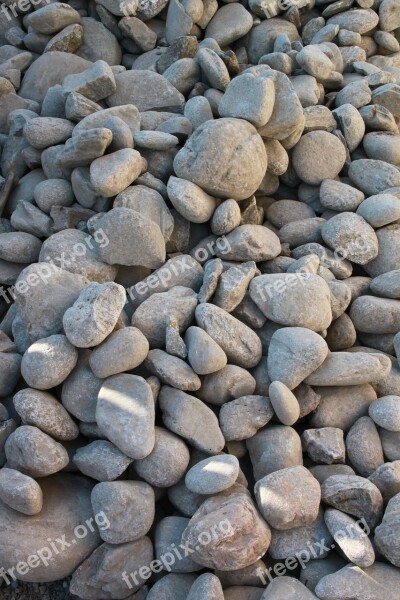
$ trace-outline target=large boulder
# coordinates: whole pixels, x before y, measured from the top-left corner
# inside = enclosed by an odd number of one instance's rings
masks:
[[[40,484],[43,492],[43,508],[39,515],[28,516],[15,511],[0,501],[0,521],[2,525],[2,542],[0,546],[0,563],[5,570],[15,568],[18,579],[31,582],[48,582],[68,577],[77,567],[101,542],[97,527],[94,521],[90,498],[93,483],[88,478],[67,474],[58,474],[41,480]]]
[[[177,176],[195,183],[208,193],[219,198],[230,198],[241,200],[248,198],[259,188],[267,168],[267,154],[262,139],[253,126],[245,120],[232,118],[222,118],[217,120],[209,120],[199,126],[176,156],[174,162],[174,168]]]
[[[74,54],[55,51],[44,54],[34,61],[25,74],[19,93],[20,96],[41,103],[49,88],[58,84],[62,84],[64,78],[68,75],[74,74],[82,72],[91,66],[90,62]]]

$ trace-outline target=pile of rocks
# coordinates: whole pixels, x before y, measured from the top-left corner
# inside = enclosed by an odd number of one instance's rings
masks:
[[[70,593],[84,600],[400,600],[400,0],[226,0],[80,0],[7,3],[0,9],[0,368],[0,575],[5,586],[15,580],[42,583],[70,578]]]

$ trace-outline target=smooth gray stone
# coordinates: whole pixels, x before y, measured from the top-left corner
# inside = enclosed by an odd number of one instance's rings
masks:
[[[124,374],[118,374],[106,379],[99,393],[96,409],[96,420],[102,433],[122,451],[130,457],[136,459],[140,459],[149,455],[154,446],[154,401],[150,387],[143,378],[136,375]]]

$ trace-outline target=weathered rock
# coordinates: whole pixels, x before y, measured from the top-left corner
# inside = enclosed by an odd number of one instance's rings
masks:
[[[225,353],[222,349],[212,338],[208,333],[199,327],[191,326],[186,330],[185,337],[185,341],[188,351],[188,361],[195,373],[200,375],[204,375],[218,371],[227,365],[227,358]]]
[[[69,341],[77,347],[82,348],[87,348],[100,344],[112,332],[116,324],[125,303],[126,297],[125,290],[119,285],[112,282],[103,284],[93,283],[87,285],[76,301],[73,306],[66,311],[63,318],[63,324],[66,335]]]
[[[151,373],[159,378],[162,383],[169,385],[181,390],[188,391],[193,391],[198,390],[201,386],[201,381],[197,375],[185,361],[180,358],[173,356],[162,350],[158,349],[154,349],[149,352],[145,361],[145,366]]]
[[[306,468],[299,465],[272,473],[257,481],[255,487],[255,494],[260,511],[270,526],[279,530],[285,530],[309,525],[315,521],[318,515],[321,493],[319,484]]]
[[[43,496],[42,491],[38,483],[33,479],[13,469],[4,467],[0,471],[0,500],[5,504],[20,513],[27,515],[35,515],[41,512],[43,505]]]
[[[79,431],[77,426],[63,406],[55,397],[48,393],[29,388],[26,388],[16,393],[13,399],[14,406],[17,412],[25,424],[35,426],[54,438],[61,441],[66,441],[74,439],[78,436]]]
[[[222,309],[211,304],[205,303],[198,306],[195,312],[196,320],[197,324],[207,332],[210,336],[222,349],[225,353],[229,362],[245,368],[250,368],[256,365],[259,361],[261,357],[261,343],[257,335],[248,327]]]
[[[267,424],[271,419],[273,415],[273,410],[270,401],[266,396],[249,395],[243,396],[222,405],[219,417],[221,430],[224,436],[226,441],[246,440],[254,436],[260,428]]]
[[[176,156],[174,162],[174,168],[178,177],[188,180],[198,185],[209,194],[222,198],[232,198],[239,200],[247,198],[257,190],[264,176],[267,166],[267,155],[260,136],[252,125],[242,120],[228,118],[209,121],[198,127],[183,148]],[[224,143],[225,138],[231,140],[228,145]]]
[[[17,428],[8,438],[5,445],[5,449],[8,465],[12,468],[32,477],[45,477],[63,469],[69,463],[69,457],[64,447],[49,436],[41,431],[37,428],[29,425],[24,425]]]
[[[113,544],[120,544],[140,539],[149,531],[154,519],[155,503],[154,492],[151,486],[141,481],[114,481],[98,483],[93,489],[91,495],[91,500],[94,513],[97,514],[102,512],[108,516],[109,527],[100,532],[100,536],[106,542]]]
[[[305,327],[317,331],[325,329],[331,322],[332,318],[329,287],[318,275],[306,273],[281,274],[262,275],[253,279],[250,285],[250,296],[267,318],[282,325],[296,327]],[[312,305],[312,311],[309,310]]]
[[[108,105],[112,107],[133,103],[139,111],[156,110],[160,110],[174,112],[182,112],[184,104],[184,98],[172,84],[166,79],[157,73],[146,70],[131,70],[119,74],[115,77],[116,87],[116,92],[107,98]]]
[[[186,329],[192,321],[197,303],[197,295],[192,289],[181,286],[175,286],[167,291],[153,294],[143,302],[140,305],[135,311],[132,317],[132,325],[140,330],[147,338],[151,347],[163,347],[165,344],[165,331],[171,317],[177,322],[178,328],[180,333],[186,330]]]
[[[147,536],[135,541],[117,545],[105,543],[101,545],[85,560],[79,566],[73,574],[70,585],[70,589],[73,594],[93,600],[100,594],[104,599],[111,600],[125,595],[128,589],[134,592],[138,590],[145,581],[145,578],[137,577],[137,583],[128,579],[129,589],[126,581],[120,574],[137,573],[148,566],[153,558],[153,547],[151,541]]]
[[[222,450],[225,444],[225,441],[219,426],[217,418],[210,408],[200,400],[181,391],[164,385],[160,391],[159,402],[163,415],[163,420],[166,426],[172,431],[185,439],[196,448],[210,454],[216,454]]]
[[[369,415],[377,425],[389,431],[400,432],[400,397],[392,395],[382,397],[374,401],[369,407]]]
[[[223,571],[242,568],[251,564],[264,555],[270,543],[271,535],[269,528],[257,512],[248,494],[244,489],[240,487],[236,490],[218,494],[206,500],[192,518],[184,532],[182,538],[183,543],[187,543],[194,551],[191,556],[197,563],[210,568],[215,568]],[[212,525],[216,526],[216,533],[207,545],[198,546],[202,532],[209,532]],[[231,543],[231,538],[235,538],[235,545]],[[221,515],[226,518],[221,520]]]
[[[354,475],[338,475],[329,476],[321,485],[322,501],[337,509],[361,519],[365,520],[369,528],[373,530],[380,521],[382,516],[383,508],[382,496],[378,488],[371,482],[362,477]]]
[[[105,440],[95,440],[86,446],[78,449],[73,458],[74,463],[83,474],[99,481],[111,481],[117,479],[128,467],[132,460],[124,454],[115,446],[111,443]]]
[[[322,428],[305,430],[302,436],[304,444],[304,448],[314,462],[328,464],[345,462],[345,452],[346,450],[343,437],[343,433],[340,429],[331,427],[326,427]]]
[[[99,247],[99,252],[103,261],[110,265],[114,264],[155,268],[162,266],[165,258],[165,241],[159,226],[148,218],[129,208],[117,207],[100,217],[95,223],[95,230],[102,233],[108,239],[108,243]]]
[[[370,417],[365,416],[358,419],[351,428],[346,438],[346,448],[349,460],[361,476],[367,477],[373,473],[378,467],[384,463],[382,447],[377,429],[374,423]]]

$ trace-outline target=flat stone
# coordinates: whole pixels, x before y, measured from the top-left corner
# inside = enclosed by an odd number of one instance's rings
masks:
[[[194,493],[206,495],[211,494],[215,494],[231,487],[235,482],[239,474],[239,462],[236,457],[228,454],[215,456],[202,460],[188,470],[185,477],[185,483],[188,489]]]
[[[349,561],[360,567],[367,567],[372,565],[375,560],[375,554],[371,543],[367,535],[357,521],[339,510],[328,508],[325,512],[324,518],[327,526],[330,532],[343,553]]]
[[[165,258],[165,240],[158,225],[146,217],[129,208],[119,207],[111,210],[98,219],[95,224],[96,231],[100,231],[108,238],[108,244],[99,247],[99,251],[102,258],[107,264],[115,264],[132,266],[136,265],[151,268],[157,268],[163,265]]]
[[[373,382],[379,379],[382,371],[382,366],[376,355],[359,352],[355,353],[341,352],[331,352],[319,368],[306,378],[305,382],[310,385],[317,386],[358,385]]]
[[[114,481],[99,483],[92,489],[91,500],[94,514],[105,513],[109,522],[109,527],[99,532],[102,539],[106,542],[112,544],[121,544],[142,538],[149,530],[154,520],[155,504],[154,492],[151,486],[141,481]]]
[[[5,445],[5,451],[7,460],[9,467],[31,477],[46,477],[53,474],[67,466],[69,462],[69,458],[67,452],[63,446],[54,440],[48,435],[37,428],[29,425],[22,425],[15,430],[8,438]]]
[[[32,147],[40,150],[53,145],[59,144],[65,141],[71,136],[74,125],[69,121],[65,119],[50,117],[36,117],[38,118],[33,118],[26,122],[23,129],[23,134]]]
[[[359,474],[364,477],[368,477],[380,466],[384,463],[382,446],[377,429],[371,418],[367,416],[363,416],[356,421],[348,432],[346,439],[346,448],[348,457],[351,463]]]
[[[94,237],[77,229],[69,228],[53,234],[43,243],[39,257],[39,262],[46,264],[59,266],[68,272],[81,275],[91,281],[101,283],[105,283],[113,280],[116,276],[117,270],[116,266],[106,264],[102,259],[100,255],[100,249],[108,244],[108,240],[101,231],[94,233]]]
[[[30,425],[34,425],[55,439],[61,441],[66,441],[74,439],[78,436],[79,431],[77,426],[63,406],[55,397],[48,393],[29,388],[26,388],[16,393],[13,399],[14,406],[17,412],[25,424]]]
[[[249,261],[237,266],[233,266],[221,274],[215,294],[214,293],[213,303],[228,312],[232,312],[240,303],[243,299],[246,293],[249,283],[256,273],[256,265],[254,261]]]
[[[74,463],[83,474],[102,482],[112,481],[118,478],[128,467],[132,461],[129,457],[122,453],[115,445],[108,441],[104,440],[96,440],[77,450],[73,458]]]
[[[140,459],[149,455],[154,446],[154,401],[150,387],[143,378],[136,375],[124,374],[118,374],[106,379],[99,393],[96,409],[96,421],[103,435],[112,442],[124,453],[131,458]]]
[[[313,131],[303,136],[295,147],[293,154],[293,165],[296,172],[302,181],[312,185],[319,185],[325,179],[335,179],[340,172],[345,163],[346,155],[345,148],[335,135],[325,131]]]
[[[35,11],[28,16],[27,23],[31,27],[36,31],[43,34],[53,34],[59,32],[65,27],[72,24],[80,22],[80,16],[78,12],[67,4],[59,3],[56,5],[48,5]]]
[[[375,390],[370,384],[360,384],[362,385],[314,387],[314,391],[320,395],[320,402],[315,412],[311,415],[310,420],[313,427],[336,427],[346,431],[361,417],[367,415],[369,406],[377,397]]]
[[[70,273],[53,265],[33,264],[22,271],[17,281],[15,294],[17,307],[24,325],[31,340],[34,341],[59,332],[62,327],[62,318],[66,310],[76,301],[87,280],[83,276]]]
[[[160,407],[162,411],[164,423],[170,430],[183,438],[196,448],[210,454],[217,454],[223,449],[225,442],[218,423],[218,419],[210,408],[200,400],[181,391],[167,386],[163,386],[160,391],[159,400]]]
[[[283,274],[262,275],[253,279],[250,285],[250,296],[267,318],[282,325],[296,327],[305,327],[317,331],[325,329],[331,322],[332,318],[329,287],[318,275],[307,273]],[[310,307],[314,308],[311,312]]]
[[[42,491],[38,483],[33,479],[16,470],[4,467],[0,471],[0,500],[9,507],[25,515],[35,515],[41,512],[43,505],[43,496]]]
[[[162,560],[166,553],[172,548],[180,545],[183,533],[190,519],[180,516],[167,516],[160,520],[155,531],[155,556],[158,560]],[[180,555],[174,563],[169,570],[173,572],[182,573],[190,573],[198,571],[202,568],[193,560],[190,555]]]
[[[261,357],[261,343],[257,335],[248,327],[222,309],[211,304],[205,303],[198,306],[195,313],[196,321],[199,326],[204,329],[226,354],[228,361],[244,368],[250,368],[256,365],[259,361]]]
[[[163,383],[184,391],[193,391],[198,390],[201,386],[201,381],[197,375],[186,362],[179,358],[171,355],[159,349],[154,349],[149,352],[145,361],[145,365],[149,372],[158,377]]]
[[[376,469],[368,478],[379,490],[384,500],[387,501],[400,492],[400,462],[398,461],[385,463]]]
[[[121,61],[121,49],[117,39],[114,34],[99,21],[90,17],[82,17],[80,23],[83,29],[83,43],[76,52],[77,55],[92,63],[101,60],[111,65],[120,65]],[[122,0],[122,3],[115,0],[111,0],[111,3],[120,5],[121,7],[132,0]],[[103,3],[108,1],[103,0]]]
[[[220,8],[209,22],[205,34],[205,38],[212,38],[222,47],[228,46],[248,33],[251,29],[253,24],[250,13],[240,4],[227,4]]]
[[[368,333],[384,334],[389,333],[395,334],[399,330],[398,325],[400,317],[397,300],[385,298],[381,298],[368,295],[355,298],[350,310],[350,316],[356,329],[363,332]],[[374,325],[372,326],[372,321],[373,319]]]
[[[251,394],[255,391],[256,385],[256,380],[248,371],[238,366],[229,364],[218,371],[207,375],[203,378],[202,386],[198,392],[198,396],[203,400],[211,404],[222,405],[231,399],[240,397],[247,394]]]
[[[380,568],[385,569],[378,581],[372,578],[368,573],[378,565],[377,561],[374,565],[365,569],[350,564],[337,571],[322,578],[317,584],[316,589],[318,596],[322,600],[329,600],[333,593],[341,600],[345,600],[350,593],[356,598],[363,600],[373,600],[380,595],[384,595],[389,600],[394,600],[396,593],[391,586],[387,587],[389,573],[386,572],[389,566],[384,563],[379,563]]]
[[[362,477],[354,475],[338,475],[329,476],[321,485],[322,499],[325,503],[337,509],[354,516],[359,519],[364,519],[370,529],[374,529],[381,520],[383,512],[383,503],[381,494],[376,485]]]
[[[257,481],[255,485],[255,496],[261,513],[271,527],[280,530],[284,530],[309,525],[315,521],[318,515],[321,493],[319,484],[306,468],[302,466],[294,466],[270,474]]]
[[[66,76],[75,73],[80,73],[91,66],[89,61],[74,54],[56,51],[58,52],[45,53],[32,63],[25,74],[19,93],[23,98],[35,101],[41,103],[50,87],[62,83]]]
[[[284,576],[279,576],[271,581],[268,585],[268,587],[261,596],[260,600],[278,600],[283,597],[288,598],[291,596],[297,600],[316,600],[317,596],[297,579],[292,577]]]
[[[382,523],[375,529],[375,541],[379,552],[394,565],[398,567],[400,562],[398,535],[398,518],[400,495],[396,494],[388,503],[383,518]]]
[[[377,228],[394,223],[400,218],[400,199],[394,195],[381,193],[370,197],[363,201],[357,210],[357,214],[363,217],[372,227]]]
[[[367,263],[377,257],[378,253],[378,239],[373,229],[363,217],[358,213],[343,212],[341,214],[334,216],[326,222],[321,231],[322,237],[327,245],[335,251],[351,261],[362,265]]]
[[[93,600],[99,595],[109,599],[113,599],[126,594],[127,584],[121,577],[121,573],[136,573],[150,564],[153,558],[153,547],[150,539],[146,536],[133,542],[115,545],[105,543],[101,545],[85,560],[79,566],[73,574],[70,585],[70,591],[75,595]],[[131,591],[135,592],[142,586],[145,580],[139,577],[137,585],[130,579]],[[109,565],[113,565],[111,572]]]
[[[271,419],[273,415],[273,410],[270,402],[268,398],[264,396],[253,396],[242,396],[222,405],[219,417],[221,430],[226,440],[229,441],[246,440],[254,436],[260,428],[267,424]]]
[[[192,322],[197,304],[197,294],[190,288],[178,285],[165,292],[154,293],[137,307],[132,317],[132,325],[140,330],[146,337],[149,342],[151,348],[162,348],[165,344],[165,338],[166,328],[171,318],[175,319],[180,333],[183,333]]]
[[[184,103],[184,98],[180,92],[166,79],[157,73],[146,70],[131,70],[119,74],[115,77],[116,87],[116,92],[107,98],[108,105],[112,107],[128,104],[130,103],[135,105],[139,111],[156,110],[161,110],[179,113],[183,111]]]
[[[281,245],[278,236],[272,231],[263,225],[253,224],[242,224],[227,235],[225,241],[227,248],[217,249],[216,255],[226,260],[243,261],[253,261],[257,262],[272,259],[279,255],[281,251]]]
[[[209,598],[209,600],[224,600],[224,593],[219,578],[211,573],[204,573],[198,577],[190,589],[189,595],[187,596],[187,600],[204,600],[205,598]]]
[[[258,480],[267,475],[276,471],[290,467],[303,464],[301,441],[300,437],[296,431],[292,428],[287,426],[274,424],[257,432],[255,436],[247,440],[246,444],[249,451],[250,457],[252,463],[255,479]]]
[[[369,415],[377,425],[389,431],[400,432],[400,396],[391,395],[389,396],[383,396],[371,403],[369,407]]]
[[[169,199],[177,211],[187,220],[194,223],[202,223],[208,221],[213,214],[217,206],[217,200],[205,192],[196,184],[186,180],[171,176],[168,181],[167,187]]]
[[[84,423],[91,423],[96,420],[95,415],[98,394],[103,383],[103,381],[95,376],[89,365],[91,353],[89,350],[81,350],[77,365],[63,384],[61,394],[61,402],[68,412]]]
[[[360,159],[352,162],[349,168],[349,176],[353,183],[363,192],[368,196],[371,196],[385,191],[389,188],[399,186],[400,184],[400,174],[396,167],[381,160],[367,159]]]
[[[95,191],[103,196],[109,197],[114,196],[123,191],[127,187],[139,176],[143,169],[143,164],[141,156],[137,151],[130,148],[125,148],[108,155],[100,157],[93,161],[90,167],[90,181]]]

